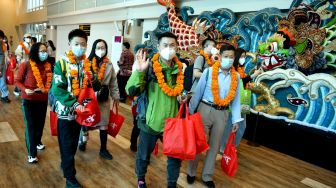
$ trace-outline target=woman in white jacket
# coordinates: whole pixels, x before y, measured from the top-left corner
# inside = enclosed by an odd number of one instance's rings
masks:
[[[106,41],[101,39],[97,39],[94,43],[90,54],[88,58],[91,62],[94,72],[98,75],[98,79],[101,83],[101,87],[97,94],[97,99],[99,103],[99,107],[101,112],[101,121],[94,127],[100,129],[100,136],[101,144],[100,153],[99,153],[101,157],[108,160],[112,160],[112,156],[107,149],[106,145],[107,143],[107,130],[109,122],[110,110],[110,103],[111,97],[115,103],[119,104],[119,93],[117,81],[116,74],[111,61],[107,57],[107,53],[108,49]],[[79,149],[85,152],[86,148],[87,139],[88,131],[86,127],[83,127],[79,141]]]

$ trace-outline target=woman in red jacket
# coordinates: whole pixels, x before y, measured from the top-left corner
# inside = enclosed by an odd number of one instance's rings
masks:
[[[32,45],[29,56],[29,61],[20,65],[17,76],[16,81],[16,86],[21,90],[22,102],[22,110],[26,127],[25,129],[26,145],[28,152],[28,163],[37,163],[37,150],[43,150],[45,147],[41,141],[45,120],[48,101],[48,91],[50,87],[52,78],[52,73],[51,64],[47,61],[48,57],[47,49],[45,44],[39,43]]]

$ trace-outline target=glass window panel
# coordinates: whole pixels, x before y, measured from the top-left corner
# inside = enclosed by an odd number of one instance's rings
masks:
[[[47,11],[48,16],[55,15],[59,14],[58,13],[58,8],[59,4],[52,4],[54,5],[49,5]]]
[[[119,3],[123,3],[125,1],[123,0],[97,0],[97,6],[101,6],[113,4]]]
[[[76,0],[76,10],[80,10],[84,9],[93,8],[95,7],[95,0]]]
[[[63,2],[59,3],[60,7],[59,5],[59,13],[63,13],[72,12],[74,11],[74,0],[70,0]]]

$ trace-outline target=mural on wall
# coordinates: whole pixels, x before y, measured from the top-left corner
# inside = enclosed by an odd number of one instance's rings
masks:
[[[236,14],[229,9],[223,8],[213,11],[206,11],[198,15],[191,15],[194,11],[192,7],[177,8],[173,0],[158,0],[159,4],[167,8],[167,12],[162,14],[159,19],[157,28],[152,31],[147,31],[144,36],[149,39],[143,44],[139,44],[136,48],[147,48],[150,56],[156,52],[157,39],[156,34],[169,30],[178,36],[179,50],[180,57],[188,59],[191,63],[198,54],[202,41],[209,37],[215,39],[219,44],[228,43],[241,47],[248,51],[249,58],[245,66],[245,72],[250,73],[261,66],[265,73],[260,74],[249,87],[253,92],[251,113],[259,113],[269,118],[276,119],[283,119],[290,123],[294,123],[336,133],[336,1],[330,0],[294,0],[286,13],[276,8],[267,8],[256,12],[241,14]]]

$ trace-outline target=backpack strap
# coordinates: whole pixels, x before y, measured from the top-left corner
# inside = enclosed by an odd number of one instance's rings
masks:
[[[61,68],[63,75],[67,77],[68,69],[69,69],[69,65],[65,63],[63,59],[61,58],[60,60]]]

